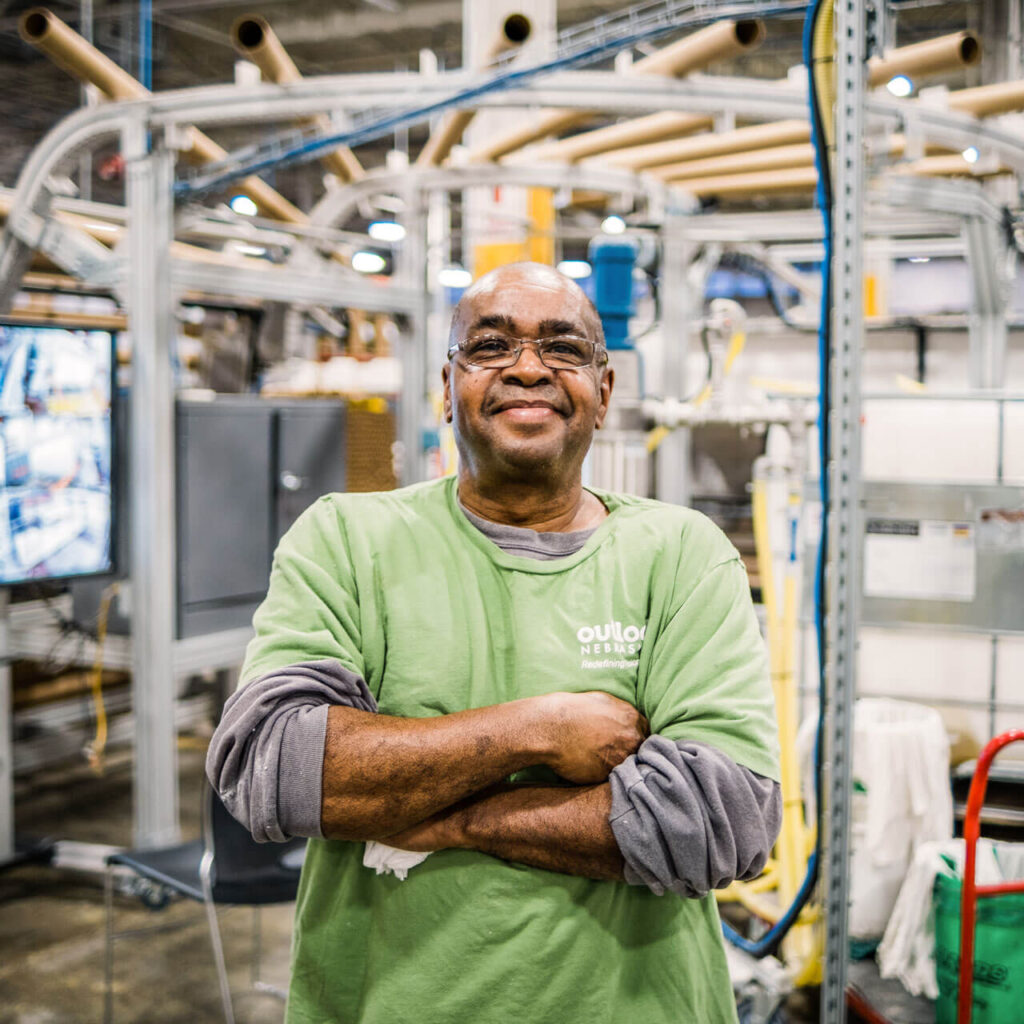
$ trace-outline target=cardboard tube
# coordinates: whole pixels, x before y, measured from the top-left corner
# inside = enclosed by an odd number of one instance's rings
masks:
[[[77,79],[93,84],[109,98],[115,100],[139,99],[148,95],[148,90],[127,72],[100,52],[49,10],[42,8],[34,8],[24,12],[19,21],[19,33],[22,39],[43,52],[56,64]]]
[[[33,8],[21,16],[19,30],[22,38],[45,53],[61,68],[80,80],[93,84],[113,101],[145,98],[150,93],[129,74],[85,40],[46,8]],[[306,215],[257,176],[241,179],[239,185],[268,216],[290,223],[308,224]],[[226,151],[196,128],[190,128],[191,149],[184,155],[198,163],[212,162],[227,157]]]
[[[802,192],[811,190],[817,185],[817,171],[812,166],[720,176],[690,179],[679,186],[698,198],[723,197],[735,198],[781,192]]]
[[[595,210],[603,210],[607,207],[611,197],[605,192],[590,190],[577,190],[571,191],[570,205],[576,207]]]
[[[760,46],[766,37],[764,22],[752,19],[746,20],[716,22],[685,37],[634,63],[627,73],[636,74],[653,74],[680,77],[718,61],[725,60],[753,50]]]
[[[634,63],[626,74],[656,74],[681,76],[715,62],[755,48],[761,44],[765,35],[763,22],[754,20],[716,22]],[[530,126],[524,126],[504,137],[492,141],[469,154],[472,162],[494,161],[530,143],[559,133],[592,117],[592,112],[576,110],[555,110],[542,115]]]
[[[721,156],[650,168],[647,173],[660,180],[675,183],[684,183],[688,180],[702,177],[797,167],[810,167],[814,165],[814,148],[808,143],[755,149]],[[883,151],[894,157],[903,156],[906,146],[906,137],[901,134],[891,134]],[[927,145],[923,149],[930,154],[948,154],[949,150],[943,147]]]
[[[919,77],[977,64],[981,58],[981,45],[976,35],[968,31],[962,31],[892,50],[880,58],[872,58],[868,63],[868,80],[870,86],[882,85],[898,74]]]
[[[571,162],[609,151],[677,138],[698,131],[712,129],[714,120],[709,116],[670,112],[659,112],[580,134],[531,150],[531,157]]]
[[[694,160],[768,147],[805,143],[810,140],[810,127],[808,121],[793,119],[744,127],[728,132],[712,133],[636,147],[609,154],[607,160],[613,164],[636,170],[658,167],[667,170],[666,165],[677,165]]]
[[[416,159],[415,165],[421,167],[440,166],[448,156],[453,146],[460,142],[467,128],[474,118],[476,111],[470,109],[451,111],[444,115],[438,127],[434,130]],[[523,14],[511,14],[503,21],[496,38],[486,50],[486,59],[488,63],[503,53],[520,46],[528,39],[532,29],[531,21]]]
[[[525,124],[515,131],[484,144],[470,153],[470,162],[484,162],[495,161],[535,141],[557,134],[594,116],[591,112],[569,109],[557,109],[543,112],[531,123]]]
[[[528,40],[532,32],[532,23],[526,15],[519,13],[514,13],[507,16],[502,23],[494,39],[485,52],[485,61],[490,62],[509,50],[517,49]]]
[[[232,42],[238,52],[257,65],[266,80],[283,85],[301,80],[302,76],[266,19],[258,15],[245,15],[234,22],[230,33]],[[320,158],[324,166],[344,182],[359,180],[366,175],[361,164],[349,148],[342,146],[325,154]],[[303,119],[301,123],[325,132],[331,130],[330,120],[325,114]]]
[[[452,148],[460,142],[466,129],[475,116],[476,110],[455,110],[444,115],[439,125],[430,136],[417,157],[414,165],[422,167],[440,166],[448,156]]]
[[[809,142],[795,145],[771,147],[730,154],[651,169],[649,173],[661,180],[671,182],[683,182],[687,180],[715,175],[723,175],[797,167],[812,166],[814,162],[814,147]]]
[[[984,117],[1024,109],[1024,80],[1014,80],[955,91],[948,95],[948,105],[952,109],[971,114],[977,117]]]

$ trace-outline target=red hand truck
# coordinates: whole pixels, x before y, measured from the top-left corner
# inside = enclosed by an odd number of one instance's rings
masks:
[[[961,897],[961,922],[957,1024],[970,1024],[972,1013],[972,999],[974,948],[977,899],[1012,892],[1024,892],[1024,881],[1007,882],[993,885],[977,886],[975,882],[977,842],[980,836],[980,813],[984,800],[990,765],[995,756],[1002,748],[1015,741],[1024,741],[1024,730],[1016,729],[997,736],[988,743],[979,756],[970,787],[964,823],[965,863]]]

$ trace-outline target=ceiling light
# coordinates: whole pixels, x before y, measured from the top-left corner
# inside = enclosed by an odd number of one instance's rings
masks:
[[[384,270],[386,263],[385,259],[377,253],[366,251],[359,251],[353,254],[351,261],[352,268],[358,272],[366,274],[374,274],[379,273]]]
[[[376,240],[384,242],[399,242],[403,240],[406,234],[406,230],[401,224],[391,221],[377,221],[370,224],[368,230],[370,237]]]
[[[237,252],[243,255],[257,257],[262,257],[267,255],[267,248],[240,242],[235,242],[234,247]]]
[[[256,204],[248,195],[242,194],[233,196],[229,203],[230,207],[235,213],[246,216],[256,216],[258,209]]]
[[[455,266],[449,266],[440,270],[438,274],[438,282],[442,287],[455,288],[465,288],[472,283],[472,276],[470,272],[461,267]]]
[[[626,229],[626,224],[622,217],[615,215],[610,215],[603,220],[601,227],[602,232],[612,235],[622,234]]]
[[[961,154],[965,161],[970,164],[974,164],[979,160],[980,152],[978,148],[974,146],[969,146],[963,150]]]
[[[576,280],[585,278],[591,275],[592,270],[591,266],[588,262],[580,260],[563,260],[557,266],[557,270],[569,278]]]
[[[887,90],[894,96],[901,98],[909,97],[912,94],[914,87],[912,80],[907,75],[898,75],[890,79],[886,85]]]
[[[916,256],[914,257],[909,257],[909,262],[918,264],[930,262],[930,257],[926,256]]]

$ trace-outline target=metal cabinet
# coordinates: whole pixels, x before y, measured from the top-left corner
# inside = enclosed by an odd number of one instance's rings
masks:
[[[346,489],[346,406],[336,402],[310,402],[277,406],[276,411],[276,443],[275,448],[276,498],[274,534],[276,541],[294,522],[303,511],[320,495]]]
[[[336,401],[279,402],[247,396],[220,396],[212,401],[179,400],[177,407],[177,554],[178,576],[177,631],[179,639],[247,625],[266,588],[273,551],[281,535],[319,494],[345,489],[345,405]]]

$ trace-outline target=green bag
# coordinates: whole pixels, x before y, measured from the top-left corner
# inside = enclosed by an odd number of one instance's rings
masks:
[[[1016,1021],[1024,1021],[1024,892],[982,897],[977,903],[971,1024],[1011,1024]],[[939,994],[935,1007],[937,1024],[956,1024],[959,968],[961,880],[940,873],[936,878],[933,893],[936,971]]]

